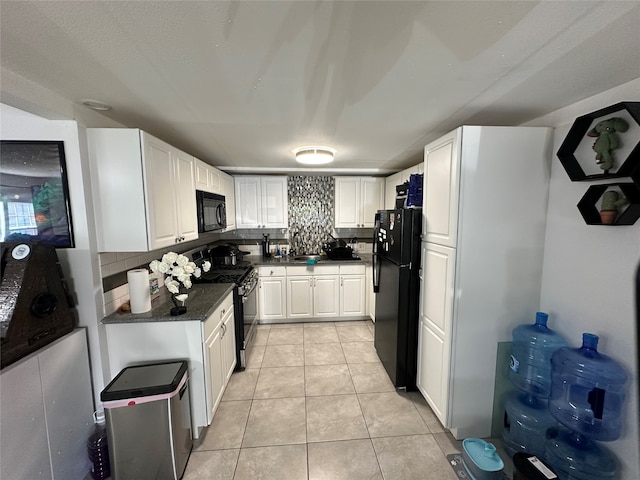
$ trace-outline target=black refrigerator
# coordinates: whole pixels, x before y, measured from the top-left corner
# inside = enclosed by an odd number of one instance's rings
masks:
[[[422,209],[397,209],[377,211],[375,222],[373,245],[373,286],[375,294],[375,346],[377,353],[395,387],[415,391],[416,383],[418,323],[419,313],[419,280],[422,213]]]

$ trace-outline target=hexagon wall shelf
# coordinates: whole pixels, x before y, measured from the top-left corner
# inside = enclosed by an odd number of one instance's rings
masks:
[[[626,177],[632,177],[636,183],[640,184],[640,102],[622,102],[577,118],[568,133],[557,153],[559,159],[571,180],[576,181]],[[592,148],[595,138],[587,136],[587,132],[593,128],[597,122],[616,116],[625,119],[629,126],[628,130],[617,134],[621,145],[614,153],[617,167],[606,173],[596,164],[595,153]]]
[[[589,187],[577,206],[587,224],[592,225],[604,225],[601,220],[599,212],[598,204],[603,194],[609,189],[616,190],[622,193],[627,200],[627,205],[617,216],[612,225],[633,225],[640,216],[640,188],[634,183],[613,183],[609,184],[595,185]]]

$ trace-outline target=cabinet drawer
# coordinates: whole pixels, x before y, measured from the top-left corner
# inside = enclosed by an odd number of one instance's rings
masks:
[[[212,332],[213,332],[218,328],[226,313],[232,308],[233,304],[233,295],[231,292],[224,300],[204,322],[204,340],[208,339]]]
[[[286,266],[259,266],[258,269],[258,273],[260,277],[281,276],[286,276]]]
[[[349,274],[364,275],[365,273],[365,265],[363,264],[360,264],[356,265],[340,265],[340,274]]]
[[[286,267],[286,272],[287,276],[307,276],[330,275],[337,275],[339,272],[339,265],[302,265],[300,266],[290,266]]]

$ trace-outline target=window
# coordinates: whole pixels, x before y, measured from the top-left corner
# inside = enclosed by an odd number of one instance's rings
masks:
[[[8,230],[7,234],[16,233],[20,233],[35,236],[39,235],[38,234],[33,205],[32,203],[20,202],[7,202],[7,220]]]

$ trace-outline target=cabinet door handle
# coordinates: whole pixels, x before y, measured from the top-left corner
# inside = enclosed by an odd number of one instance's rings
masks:
[[[343,277],[341,277],[340,280],[340,285],[343,286]]]

